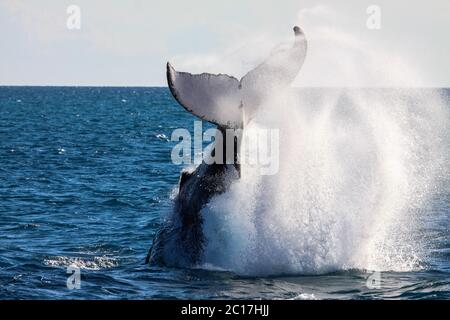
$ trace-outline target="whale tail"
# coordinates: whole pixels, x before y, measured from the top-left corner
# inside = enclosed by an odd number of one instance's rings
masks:
[[[239,81],[235,78],[224,74],[217,75],[205,73],[195,75],[185,72],[179,72],[175,70],[169,62],[167,64],[167,78],[169,87],[176,100],[187,110],[200,118],[224,127],[240,127],[242,124],[242,116],[240,108]]]
[[[244,113],[247,122],[262,101],[263,97],[274,90],[289,86],[295,79],[305,60],[307,48],[307,42],[303,32],[298,26],[294,27],[295,39],[294,45],[289,48],[275,52],[266,60],[248,73],[240,80],[225,74],[211,74],[207,73],[197,74],[176,71],[171,64],[167,62],[167,81],[172,94],[179,103],[188,111],[202,119],[213,123],[225,128],[241,128],[244,124]]]

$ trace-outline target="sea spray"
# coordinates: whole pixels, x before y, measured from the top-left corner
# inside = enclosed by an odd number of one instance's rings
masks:
[[[330,75],[339,75],[342,83],[358,87],[346,88],[294,88],[290,91],[265,92],[263,101],[245,127],[244,135],[253,128],[278,128],[280,132],[278,174],[270,176],[259,175],[258,165],[241,164],[242,178],[235,182],[228,192],[214,197],[202,211],[206,242],[202,259],[205,266],[228,270],[245,275],[316,274],[348,269],[407,271],[422,268],[427,262],[427,256],[421,216],[430,212],[431,201],[440,191],[442,181],[448,174],[447,164],[450,142],[450,117],[444,92],[437,89],[404,88],[421,83],[422,75],[407,56],[381,50],[369,42],[336,29],[311,25],[305,29],[309,44],[308,55],[304,68],[299,75],[297,83],[308,86],[301,79],[316,79],[315,84],[322,83],[326,85]],[[361,88],[380,84],[380,88]]]
[[[438,194],[441,181],[449,173],[446,164],[449,153],[450,124],[447,103],[438,89],[418,89],[424,79],[408,56],[377,47],[375,43],[327,26],[306,25],[304,29],[308,40],[308,51],[306,61],[294,85],[308,86],[312,85],[324,88],[299,88],[290,90],[255,90],[250,99],[243,93],[244,138],[254,129],[279,129],[279,151],[278,172],[273,175],[262,175],[256,159],[241,164],[241,179],[233,182],[228,191],[212,198],[202,210],[204,242],[201,267],[232,271],[244,275],[313,274],[349,269],[406,271],[421,268],[428,262],[421,230],[421,215],[429,213],[430,199]],[[267,88],[274,88],[271,77],[263,79]],[[351,88],[325,88],[337,84]],[[257,157],[257,153],[249,153],[248,157]]]
[[[275,95],[260,110],[248,125],[247,130],[253,128],[276,127],[280,128],[279,172],[272,176],[261,176],[257,166],[242,164],[242,178],[233,184],[228,192],[214,197],[202,211],[206,241],[203,259],[204,264],[246,275],[313,274],[353,268],[373,270],[391,270],[404,271],[419,268],[425,257],[420,241],[412,237],[417,227],[417,216],[435,191],[445,166],[444,162],[448,152],[448,116],[445,104],[437,91],[414,89],[299,89],[289,94]]]

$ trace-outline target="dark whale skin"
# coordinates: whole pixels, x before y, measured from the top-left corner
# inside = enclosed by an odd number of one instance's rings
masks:
[[[202,209],[211,199],[215,195],[221,194],[227,190],[232,182],[239,178],[240,172],[240,168],[238,164],[207,164],[203,162],[192,172],[183,171],[180,176],[178,193],[174,200],[174,204],[172,213],[169,218],[164,222],[156,234],[146,259],[146,263],[154,265],[189,267],[198,264],[201,259],[205,240],[202,228],[203,222],[203,218],[201,214]]]
[[[223,136],[227,128],[232,129],[244,129],[244,101],[249,111],[256,108],[261,104],[261,93],[264,97],[269,93],[282,87],[288,87],[294,80],[302,66],[306,56],[307,42],[304,33],[299,27],[294,26],[295,42],[291,49],[278,51],[239,80],[233,77],[223,74],[214,75],[205,73],[197,75],[193,75],[185,72],[177,72],[168,62],[166,68],[166,75],[170,91],[183,108],[200,118],[217,125]],[[240,139],[235,137],[232,164],[208,164],[204,162],[197,167],[192,173],[182,172],[179,182],[179,192],[175,199],[172,215],[162,225],[155,237],[146,259],[147,263],[172,266],[195,266],[201,259],[204,245],[206,241],[203,231],[203,222],[202,209],[211,199],[215,195],[225,192],[228,188],[232,181],[240,177],[240,167],[237,160]],[[222,97],[222,93],[236,94],[240,99],[238,114],[242,119],[238,121],[229,121],[227,117],[237,109],[229,110],[225,113],[216,113],[218,106],[216,99]],[[268,78],[276,79],[269,88],[260,85],[266,84]],[[177,90],[176,81],[177,77],[181,82],[181,87],[185,90]],[[243,100],[241,94],[245,86],[247,99]],[[206,100],[195,99],[199,94],[206,95]],[[209,117],[205,112],[205,107],[211,107]],[[285,65],[280,65],[280,57],[285,61]],[[218,94],[218,86],[225,91]],[[227,155],[224,144],[223,155]],[[230,105],[237,107],[238,103]],[[226,160],[221,163],[231,163]],[[185,82],[183,87],[183,78]]]

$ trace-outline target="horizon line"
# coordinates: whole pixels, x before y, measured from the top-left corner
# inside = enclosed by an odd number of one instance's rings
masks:
[[[168,85],[49,85],[19,84],[0,84],[0,88],[9,87],[27,87],[50,88],[168,88]],[[291,87],[300,89],[302,88],[317,89],[323,88],[350,89],[409,89],[450,89],[450,86],[446,87],[440,86],[295,86]]]

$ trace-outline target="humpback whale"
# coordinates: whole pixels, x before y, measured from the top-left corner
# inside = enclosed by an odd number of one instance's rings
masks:
[[[275,50],[267,59],[245,75],[239,80],[234,77],[224,74],[211,74],[207,73],[197,74],[176,71],[168,61],[166,74],[169,88],[173,96],[181,106],[191,113],[202,119],[217,125],[218,130],[224,134],[227,129],[242,129],[252,118],[258,108],[272,93],[287,87],[294,81],[304,62],[307,50],[307,43],[304,33],[299,27],[295,25],[294,30],[295,39],[293,45]],[[214,195],[225,192],[233,181],[240,177],[240,165],[235,161],[230,164],[224,159],[219,163],[208,164],[203,162],[192,172],[183,170],[180,177],[177,196],[175,197],[172,215],[164,222],[156,234],[146,259],[146,263],[171,266],[194,266],[200,262],[205,240],[202,230],[202,209]],[[239,146],[236,140],[232,152],[234,160],[238,159]],[[228,155],[225,144],[222,156]]]

